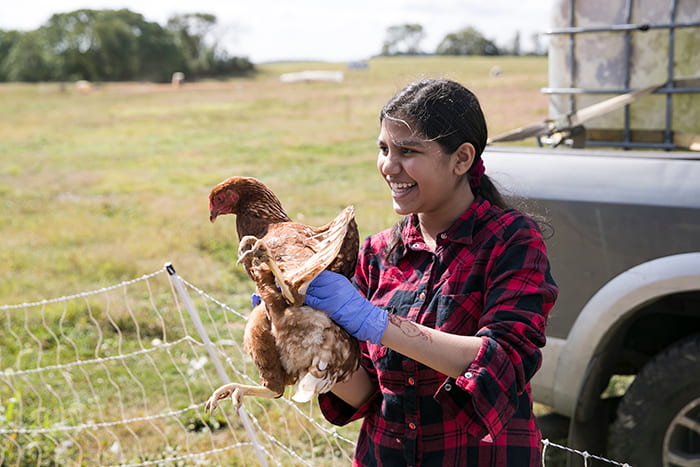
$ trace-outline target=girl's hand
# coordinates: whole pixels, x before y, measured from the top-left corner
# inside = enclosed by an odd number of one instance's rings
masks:
[[[341,326],[350,334],[360,340],[365,340],[378,345],[388,324],[388,314],[386,310],[375,306],[361,295],[346,277],[329,271],[324,271],[312,281],[306,293],[305,304],[312,307],[326,312],[332,320]]]

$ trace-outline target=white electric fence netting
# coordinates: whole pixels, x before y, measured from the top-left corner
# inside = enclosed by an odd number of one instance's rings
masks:
[[[227,381],[258,384],[258,372],[241,347],[246,316],[182,279],[169,263],[159,271],[106,288],[38,302],[0,306],[0,466],[59,465],[187,466],[192,465],[349,465],[359,425],[337,428],[324,421],[316,403],[297,404],[284,397],[274,400],[247,398],[238,413],[224,400],[211,416],[204,412],[204,403],[214,389]],[[545,441],[544,448],[557,448],[583,457],[586,464],[591,458],[617,465],[624,465]]]

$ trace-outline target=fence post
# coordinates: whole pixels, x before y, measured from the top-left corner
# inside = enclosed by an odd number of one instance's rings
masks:
[[[202,340],[223,384],[227,384],[231,382],[220,360],[195,308],[182,282],[176,272],[172,263],[168,262],[164,266],[169,275],[172,284],[186,307],[195,326]],[[245,429],[252,442],[261,465],[264,467],[268,466],[266,457],[259,443],[255,432],[243,405],[238,408],[238,414]]]

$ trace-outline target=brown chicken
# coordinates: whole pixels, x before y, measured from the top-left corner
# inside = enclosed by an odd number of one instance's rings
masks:
[[[281,397],[286,386],[297,385],[293,400],[307,402],[316,394],[329,391],[335,383],[346,380],[359,366],[360,350],[358,342],[328,317],[326,313],[303,305],[304,295],[310,283],[324,268],[351,277],[354,273],[359,247],[359,236],[352,206],[346,208],[332,221],[323,227],[313,227],[293,222],[284,211],[278,198],[261,181],[246,177],[232,177],[213,188],[210,194],[210,219],[212,223],[221,214],[235,214],[239,244],[238,257],[256,286],[262,302],[251,311],[244,333],[244,348],[252,358],[260,374],[262,386],[253,386],[231,383],[218,388],[206,402],[206,409],[211,412],[220,400],[230,396],[236,407],[240,406],[242,397],[249,395],[271,398]]]

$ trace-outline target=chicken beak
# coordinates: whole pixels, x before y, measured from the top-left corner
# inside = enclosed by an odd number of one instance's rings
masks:
[[[215,213],[210,213],[210,222],[213,223],[214,223],[217,217],[217,214]]]

